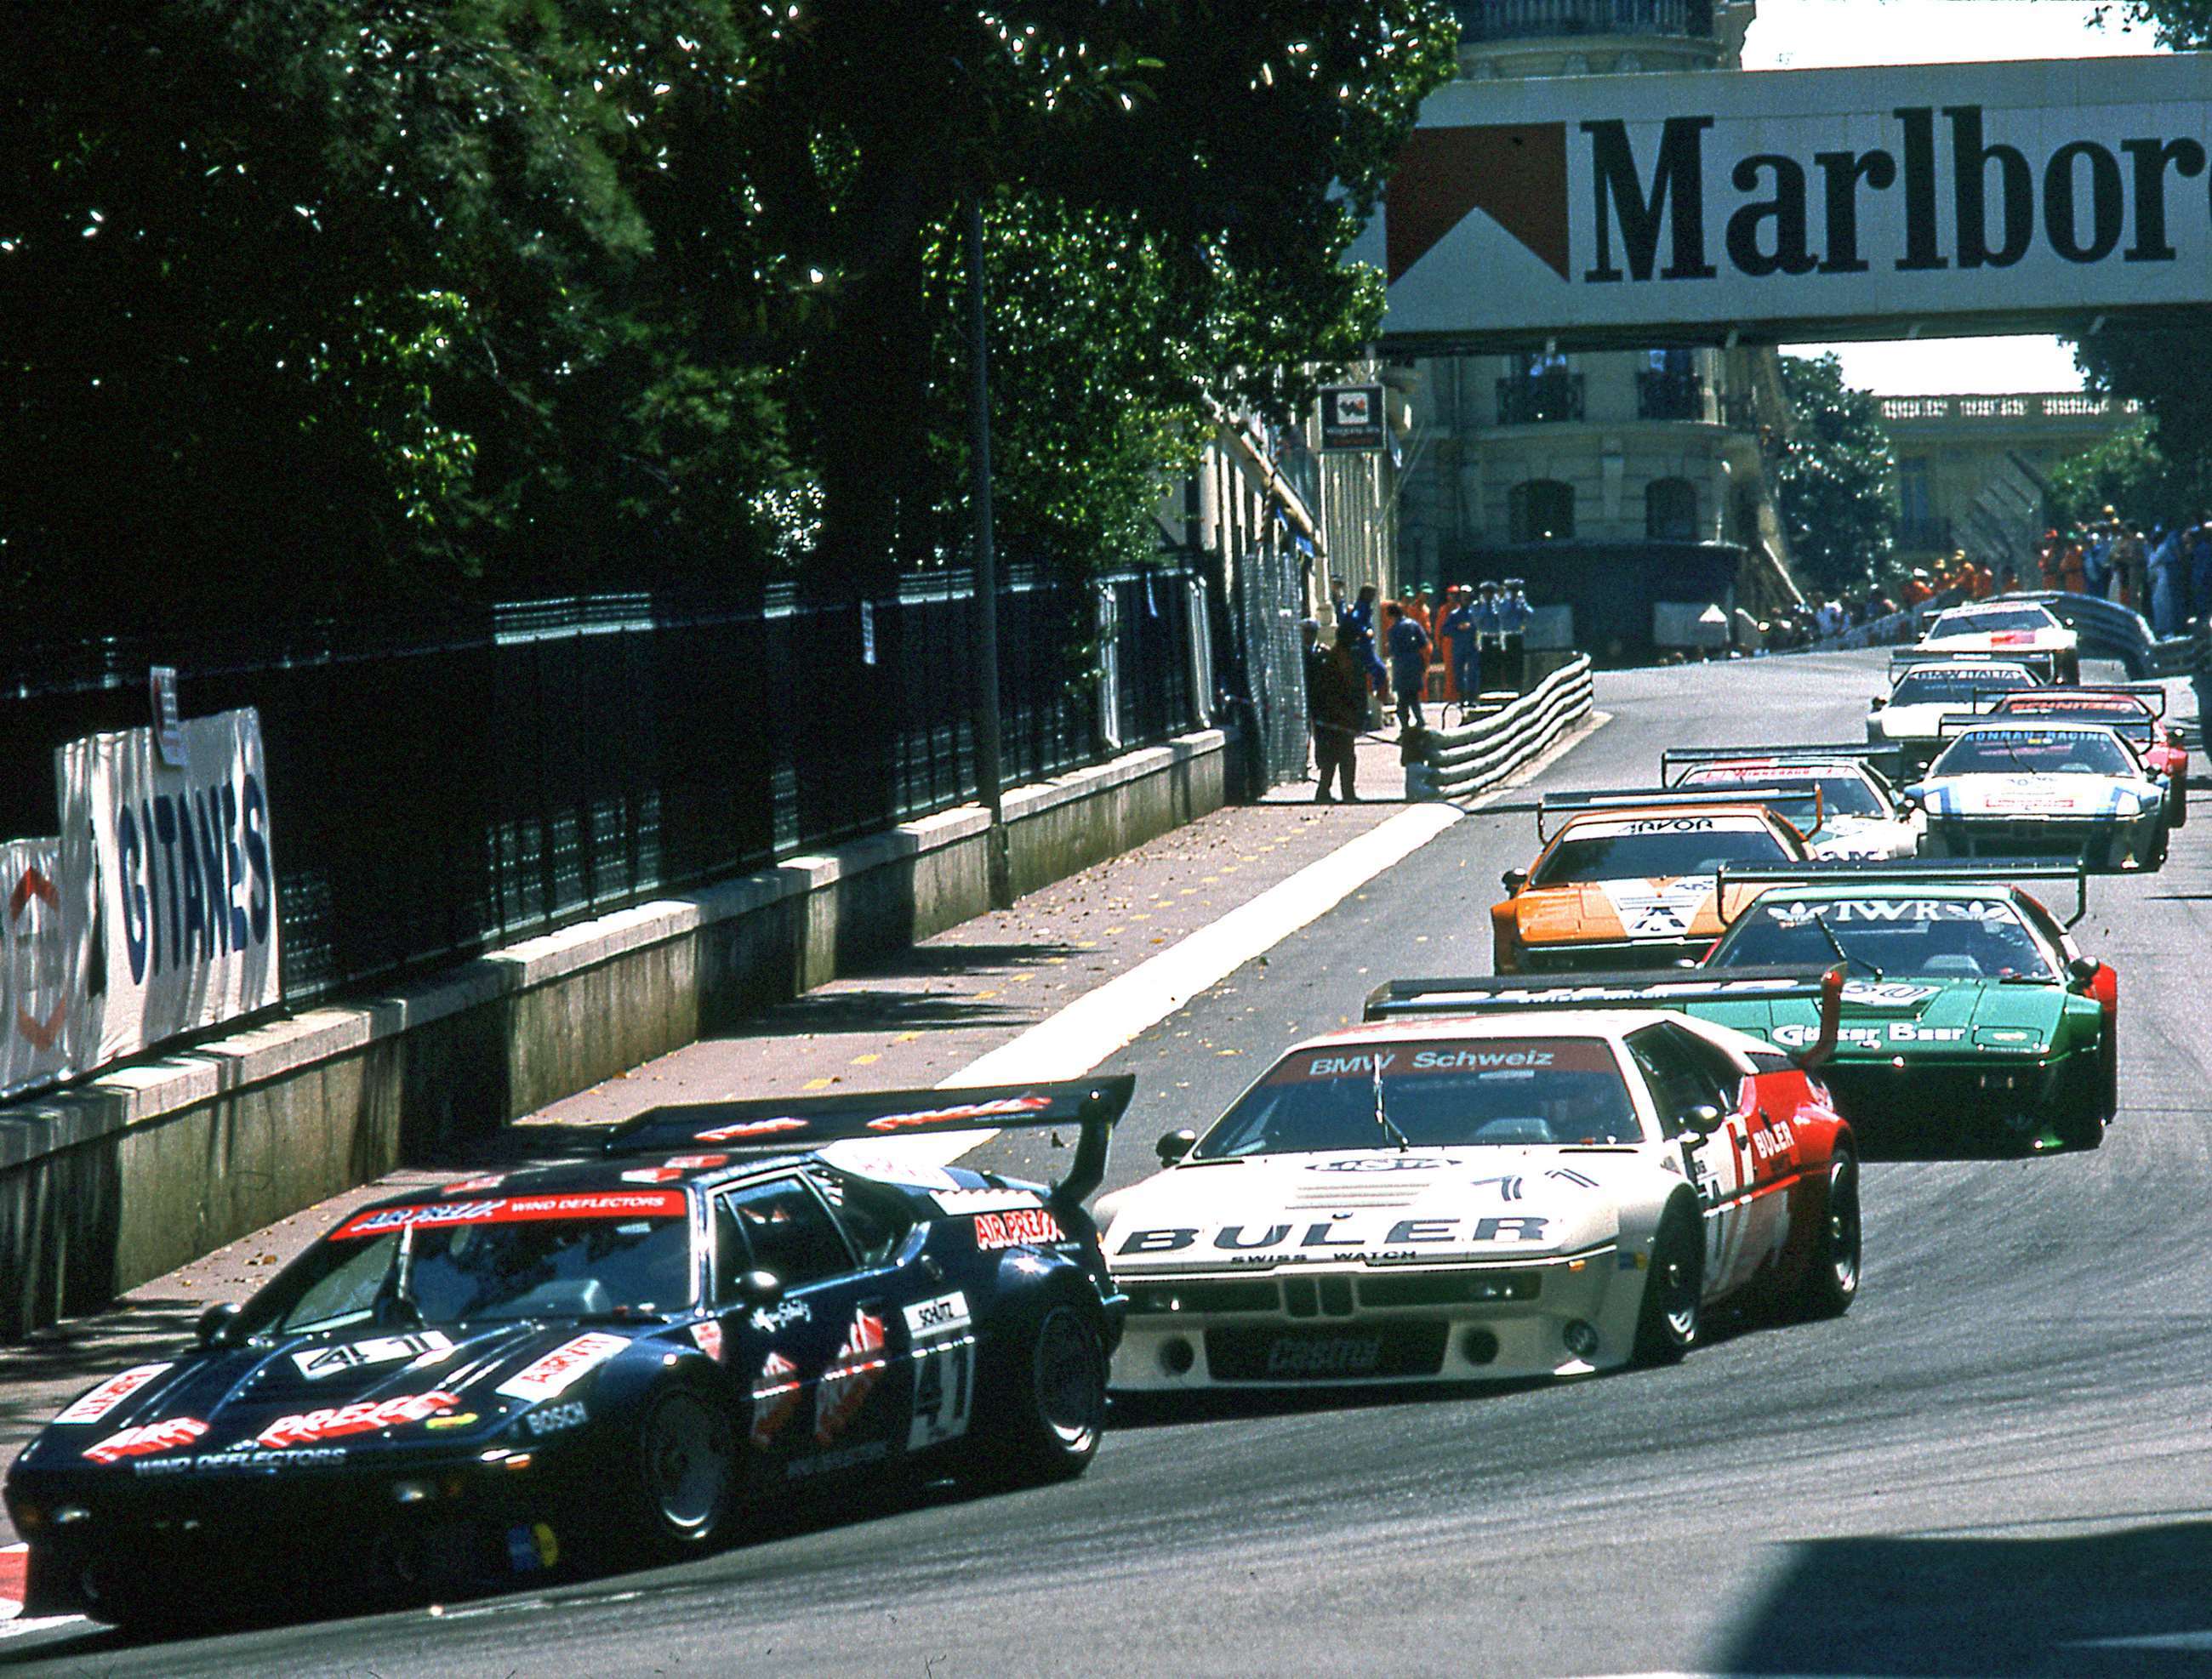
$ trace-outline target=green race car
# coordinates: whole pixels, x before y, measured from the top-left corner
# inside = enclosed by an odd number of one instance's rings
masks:
[[[1762,882],[1756,895],[1742,900],[1702,966],[1714,969],[1844,963],[1848,974],[1837,1049],[1821,1076],[1863,1139],[1917,1143],[1949,1155],[2096,1148],[2116,1110],[2118,975],[2110,966],[2081,955],[2057,918],[2017,882],[2035,879],[2072,879],[2087,902],[2081,871],[2045,864],[1855,863],[1844,861],[1726,870],[1722,888]],[[1808,1001],[1699,1003],[1692,1012],[1791,1050],[1812,1043],[1819,1033],[1818,1006]]]

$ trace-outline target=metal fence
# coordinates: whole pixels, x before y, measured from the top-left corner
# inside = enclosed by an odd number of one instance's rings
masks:
[[[921,574],[877,601],[811,602],[783,586],[743,603],[617,596],[531,603],[429,621],[269,627],[195,641],[109,640],[15,651],[0,666],[0,836],[55,832],[52,749],[67,738],[148,722],[147,667],[174,665],[185,714],[258,706],[269,763],[288,1003],[471,953],[955,805],[976,797],[973,580],[963,571]],[[1014,567],[999,600],[1004,780],[1009,785],[1055,774],[1196,727],[1206,719],[1203,591],[1186,571],[1162,568],[1076,582]]]

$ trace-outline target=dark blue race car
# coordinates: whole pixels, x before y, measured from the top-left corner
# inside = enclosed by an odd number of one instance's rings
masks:
[[[228,1603],[269,1603],[289,1567],[324,1593],[350,1582],[374,1595],[488,1583],[557,1567],[565,1556],[679,1556],[731,1535],[746,1511],[817,1475],[904,1462],[1004,1484],[1079,1475],[1097,1450],[1123,1306],[1081,1203],[1103,1177],[1108,1136],[1133,1088],[1123,1077],[1060,1084],[662,1107],[619,1130],[601,1161],[468,1179],[376,1204],[347,1217],[244,1305],[210,1307],[194,1348],[109,1378],[67,1406],[16,1461],[4,1487],[9,1514],[30,1548],[27,1611],[147,1624],[221,1617]],[[930,1145],[948,1131],[1046,1124],[1078,1133],[1070,1173],[1048,1190],[929,1161]]]

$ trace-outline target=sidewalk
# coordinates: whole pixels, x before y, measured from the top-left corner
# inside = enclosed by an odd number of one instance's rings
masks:
[[[1402,812],[1401,803],[1314,807],[1310,783],[1302,804],[1293,786],[1289,801],[1228,808],[932,939],[866,972],[839,979],[745,1021],[731,1036],[702,1040],[529,1116],[489,1143],[434,1166],[407,1169],[303,1211],[133,1290],[106,1312],[65,1322],[0,1354],[0,1464],[7,1463],[63,1403],[104,1373],[172,1355],[208,1304],[245,1297],[350,1209],[408,1187],[581,1152],[592,1145],[596,1129],[668,1100],[767,1096],[838,1088],[930,1087],[1108,981],[1135,967]],[[1373,743],[1365,752],[1395,761],[1395,747]],[[0,1546],[15,1537],[0,1515]]]

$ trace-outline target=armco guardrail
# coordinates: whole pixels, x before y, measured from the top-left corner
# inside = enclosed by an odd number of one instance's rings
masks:
[[[1420,756],[1406,766],[1407,797],[1431,800],[1465,797],[1496,785],[1552,745],[1570,726],[1589,715],[1594,705],[1591,666],[1587,655],[1578,657],[1546,678],[1528,694],[1460,729],[1426,730]]]

